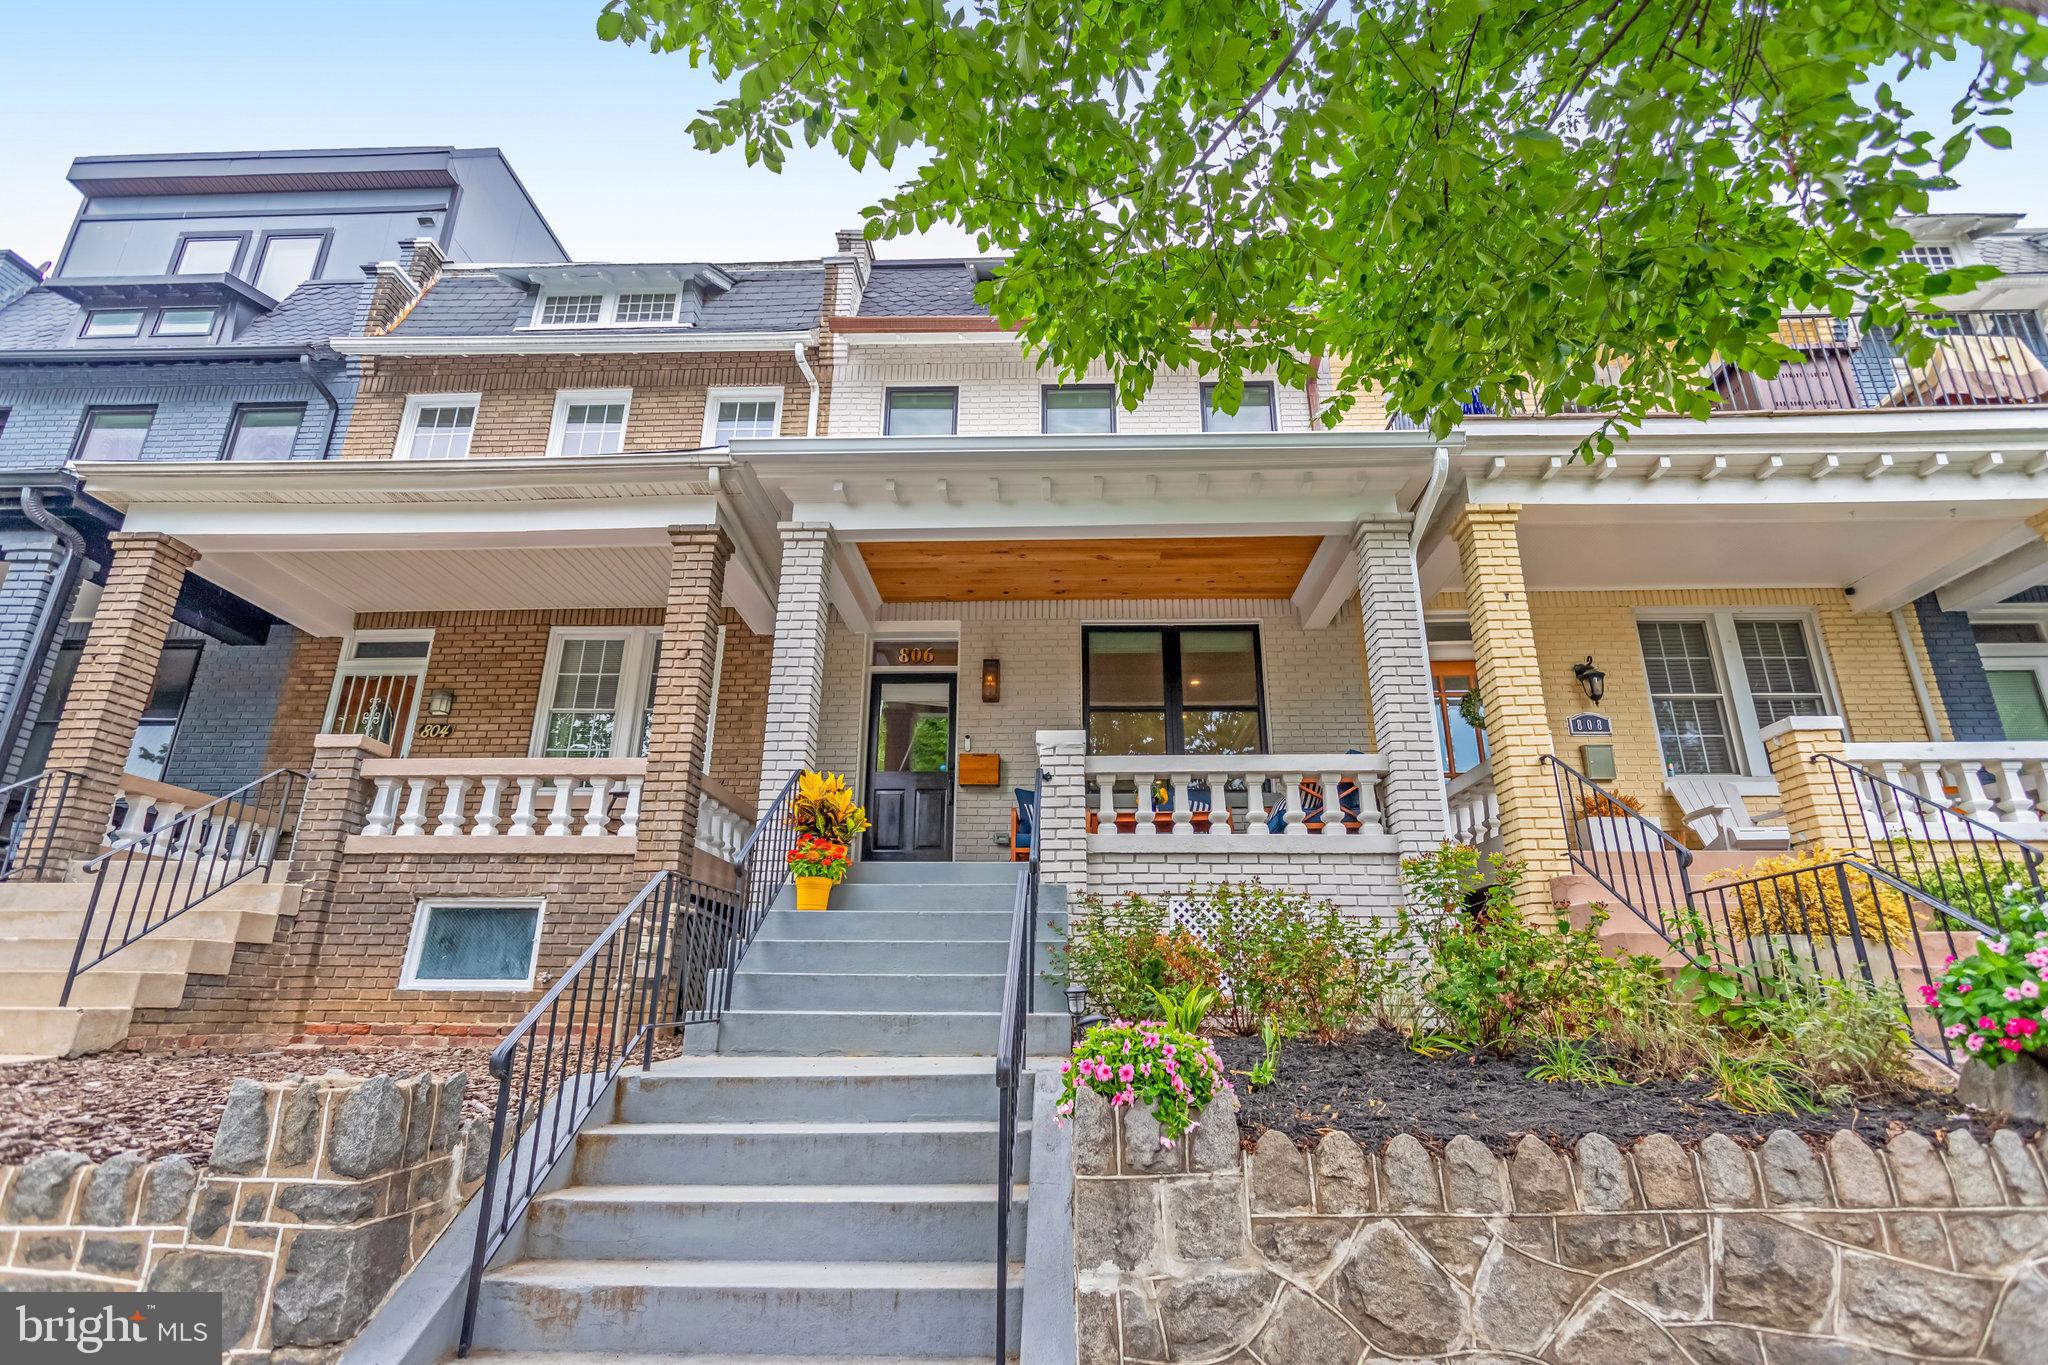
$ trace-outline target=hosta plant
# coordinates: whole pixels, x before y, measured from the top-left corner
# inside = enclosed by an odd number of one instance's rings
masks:
[[[1118,1108],[1141,1105],[1153,1113],[1161,1132],[1161,1147],[1172,1147],[1195,1126],[1197,1114],[1218,1094],[1232,1089],[1215,1050],[1191,1034],[1153,1020],[1118,1020],[1091,1028],[1070,1059],[1062,1064],[1064,1087],[1057,1113],[1064,1119],[1072,1116],[1078,1088],[1084,1084]]]
[[[2039,1053],[2048,1039],[2044,1001],[2048,1001],[2048,907],[2011,896],[2004,937],[1982,936],[1970,956],[1949,959],[1938,983],[1921,986],[1923,1001],[1933,1009],[1947,1039],[1990,1067],[2000,1066],[2024,1054]]]

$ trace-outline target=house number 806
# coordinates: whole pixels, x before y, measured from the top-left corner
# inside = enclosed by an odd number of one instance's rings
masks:
[[[902,664],[928,664],[936,661],[936,650],[929,647],[904,647],[897,650],[897,663]]]

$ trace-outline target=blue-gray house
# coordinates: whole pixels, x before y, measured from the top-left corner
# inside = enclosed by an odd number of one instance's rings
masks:
[[[401,244],[424,238],[452,261],[566,261],[567,254],[502,154],[495,149],[401,148],[84,157],[67,174],[83,201],[54,263],[0,250],[0,729],[0,783],[40,772],[120,518],[81,493],[65,468],[72,459],[189,461],[328,458],[339,448],[355,389],[354,364],[327,344],[332,337],[364,331],[376,276],[409,255]],[[203,568],[187,577],[129,769],[136,775],[218,795],[264,772],[267,722],[296,642],[291,627],[203,579]]]

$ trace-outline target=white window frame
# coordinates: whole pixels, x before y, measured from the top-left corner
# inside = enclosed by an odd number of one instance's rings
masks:
[[[469,406],[473,409],[471,428],[471,450],[481,415],[481,394],[474,392],[455,392],[451,393],[416,393],[407,395],[402,421],[393,454],[393,459],[409,459],[421,412],[430,408]]]
[[[619,404],[623,406],[620,434],[620,450],[612,454],[624,454],[630,429],[632,389],[565,389],[557,391],[545,454],[551,457],[561,454],[565,437],[568,408],[580,404]]]
[[[2048,699],[2048,605],[2032,604],[2011,604],[1984,608],[1967,613],[1971,623],[2028,624],[2042,628],[2045,640],[2035,643],[1980,643],[1976,645],[1985,672],[1998,671],[2031,671],[2044,699]]]
[[[1634,619],[1638,622],[1690,621],[1704,624],[1722,701],[1728,709],[1742,772],[1706,776],[1770,776],[1771,770],[1745,669],[1730,666],[1742,657],[1736,626],[1737,621],[1796,621],[1800,625],[1813,658],[1826,714],[1842,716],[1839,691],[1817,615],[1811,608],[1793,606],[1780,609],[1691,607],[1637,608]],[[1637,666],[1641,669],[1646,705],[1650,695],[1647,667],[1638,638],[1636,644]],[[1652,715],[1651,740],[1658,747],[1660,766],[1664,759]]]
[[[576,330],[594,328],[683,328],[691,325],[683,320],[686,289],[678,285],[672,288],[654,287],[621,288],[601,286],[552,288],[538,291],[528,322],[528,328],[543,330]],[[649,294],[672,293],[676,295],[675,309],[667,322],[634,321],[620,322],[617,318],[618,300],[621,294]],[[542,320],[546,304],[551,298],[578,298],[593,295],[600,297],[600,312],[596,322],[549,323]]]
[[[717,719],[728,627],[722,622],[717,626],[713,665],[713,675],[708,703],[705,740],[700,772],[708,777],[711,773],[713,749],[716,741]],[[652,704],[651,690],[648,704]]]
[[[397,988],[401,990],[454,992],[458,991],[521,992],[534,990],[537,975],[539,951],[546,925],[546,897],[428,897],[416,902],[414,918]],[[420,979],[417,974],[419,959],[432,909],[478,907],[516,909],[530,908],[536,911],[533,940],[524,980]]]
[[[610,757],[629,757],[637,743],[642,717],[652,702],[652,669],[661,634],[660,626],[555,626],[550,631],[545,669],[537,696],[529,744],[529,757],[543,756],[548,715],[561,668],[563,643],[570,639],[619,639],[625,642],[621,660],[618,711]]]
[[[775,423],[778,437],[784,413],[785,390],[777,386],[710,388],[706,395],[701,445],[705,448],[719,448],[716,435],[719,404],[726,402],[753,402],[772,401],[776,404]]]
[[[403,757],[408,754],[417,722],[427,671],[432,659],[433,628],[354,631],[345,638],[321,724],[320,734],[328,734],[347,679],[360,676],[415,676],[410,709],[401,726],[394,730],[394,756]],[[366,641],[424,641],[428,646],[427,652],[418,659],[357,659],[356,652],[359,644]]]

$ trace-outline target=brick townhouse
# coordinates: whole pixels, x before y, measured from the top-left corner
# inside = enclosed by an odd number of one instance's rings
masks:
[[[1199,373],[1163,373],[1134,410],[1119,405],[1101,371],[1069,379],[1042,372],[975,299],[995,262],[878,260],[856,232],[816,259],[739,263],[465,262],[416,235],[368,282],[358,325],[326,340],[356,380],[348,419],[325,460],[76,459],[82,492],[123,524],[49,760],[95,794],[34,833],[60,868],[96,850],[180,600],[196,581],[276,619],[298,640],[270,690],[246,693],[240,734],[260,734],[264,766],[310,773],[276,931],[185,982],[179,1005],[133,1006],[121,1029],[139,1041],[382,1029],[500,1031],[659,867],[725,880],[747,831],[801,766],[847,772],[874,817],[864,860],[1006,860],[1035,832],[1048,878],[1077,890],[1159,889],[1249,874],[1311,888],[1364,915],[1398,902],[1398,858],[1452,835],[1528,862],[1532,903],[1547,903],[1573,836],[1552,759],[1638,801],[1664,831],[1724,860],[1814,839],[1813,753],[1932,783],[2021,837],[2036,837],[2048,730],[2034,658],[2047,662],[2048,380],[2040,329],[2048,252],[2011,220],[1919,220],[1926,251],[2002,263],[2009,276],[1950,304],[1954,331],[1921,367],[1857,319],[1787,319],[1783,336],[1808,358],[1772,378],[1715,373],[1725,404],[1708,422],[1652,419],[1622,453],[1587,465],[1573,453],[1591,420],[1480,413],[1440,441],[1360,404],[1333,430],[1314,420],[1329,365],[1304,389],[1254,374],[1231,412]],[[1485,714],[1475,729],[1457,703],[1476,688]]]

